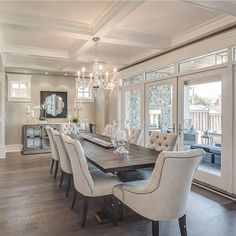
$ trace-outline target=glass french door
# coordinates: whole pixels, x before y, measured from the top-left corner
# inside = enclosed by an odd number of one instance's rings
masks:
[[[143,86],[141,85],[131,85],[133,86],[128,86],[123,88],[122,91],[122,107],[121,120],[122,122],[127,121],[129,122],[129,126],[132,128],[144,128],[144,99]],[[141,140],[141,145],[143,145],[144,137],[142,137]]]
[[[145,91],[146,101],[145,107],[146,113],[145,111],[146,116],[145,135],[145,143],[147,147],[147,145],[152,131],[167,132],[176,132],[177,112],[177,78],[172,78],[148,83],[146,83]]]
[[[195,179],[218,188],[231,192],[232,184],[232,139],[233,135],[232,118],[232,80],[227,75],[228,71],[225,69],[218,69],[210,71],[198,73],[190,75],[182,76],[178,78],[178,129],[181,134],[179,149],[188,150],[198,148],[202,148],[205,150],[206,154],[202,160],[195,175]]]

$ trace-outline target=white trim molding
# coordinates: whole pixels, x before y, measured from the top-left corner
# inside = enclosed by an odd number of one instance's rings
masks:
[[[7,147],[5,149],[6,153],[9,152],[21,152],[22,150],[22,144],[10,144],[12,145],[8,145],[4,146]]]

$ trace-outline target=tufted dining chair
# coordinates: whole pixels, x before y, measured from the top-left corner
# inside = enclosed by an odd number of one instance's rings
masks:
[[[55,145],[55,142],[53,138],[52,133],[53,128],[52,127],[47,125],[46,128],[46,129],[48,136],[51,148],[52,158],[52,162],[50,170],[50,172],[51,174],[53,169],[54,163],[56,163],[55,166],[56,165],[54,174],[54,178],[56,179],[58,170],[59,162],[59,154],[57,149]]]
[[[77,134],[77,127],[75,123],[61,123],[60,126],[60,133],[65,134]]]
[[[167,151],[174,151],[178,140],[178,134],[170,133],[164,133],[156,131],[153,131],[150,136],[148,146],[148,148],[157,150],[158,152]],[[150,178],[151,174],[152,174],[153,168],[145,168],[137,170],[139,178],[142,179],[146,179]]]
[[[132,144],[139,145],[140,143],[143,130],[142,129],[134,128],[130,128],[130,132],[131,134],[130,139],[130,143]]]
[[[52,135],[55,142],[55,144],[59,154],[61,170],[61,178],[59,186],[61,188],[64,177],[66,175],[68,181],[67,185],[66,198],[67,196],[68,198],[70,189],[72,177],[72,169],[68,154],[63,141],[61,135],[58,131],[53,129],[52,131]]]
[[[84,229],[87,214],[89,199],[95,197],[106,196],[112,194],[112,190],[114,186],[122,182],[116,177],[113,174],[107,173],[106,174],[98,170],[90,172],[87,161],[85,157],[83,149],[79,141],[72,139],[66,135],[61,135],[64,142],[70,158],[72,169],[73,174],[74,184],[76,191],[75,191],[71,209],[73,209],[76,201],[77,191],[81,194],[83,198],[83,203],[82,214],[81,225]]]
[[[114,128],[114,126],[110,124],[107,124],[105,127],[103,134],[103,135],[108,137],[112,137]]]
[[[194,173],[198,165],[205,153],[201,148],[193,150],[177,152],[173,151],[164,151],[159,154],[154,170],[150,179],[145,181],[136,181],[122,184],[114,187],[113,190],[115,208],[114,215],[114,224],[117,225],[117,211],[118,203],[117,199],[139,214],[152,221],[152,231],[154,236],[159,236],[159,221],[164,220],[179,219],[179,223],[181,234],[183,236],[187,236],[186,220],[187,202],[190,191]]]
[[[156,131],[153,131],[150,136],[148,146],[148,148],[157,150],[158,151],[172,151],[175,149],[177,142],[179,134],[169,133],[164,133]]]

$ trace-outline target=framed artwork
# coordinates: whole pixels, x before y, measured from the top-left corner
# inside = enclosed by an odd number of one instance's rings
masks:
[[[49,91],[41,91],[40,94],[40,104],[43,106],[45,114],[44,114],[46,118],[66,118],[67,116],[67,108],[68,110],[67,103],[67,92]]]

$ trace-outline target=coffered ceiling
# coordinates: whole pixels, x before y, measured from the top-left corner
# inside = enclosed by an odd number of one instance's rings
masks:
[[[0,1],[0,51],[6,71],[24,72],[37,71],[53,73],[73,74],[84,66],[91,70],[94,57],[94,43],[91,38],[98,35],[101,39],[98,45],[98,55],[106,70],[110,70],[114,67],[123,67],[142,59],[190,40],[197,36],[213,31],[220,25],[222,27],[236,22],[236,11],[232,10],[232,6],[236,7],[235,2],[230,1],[217,4],[201,1]]]

